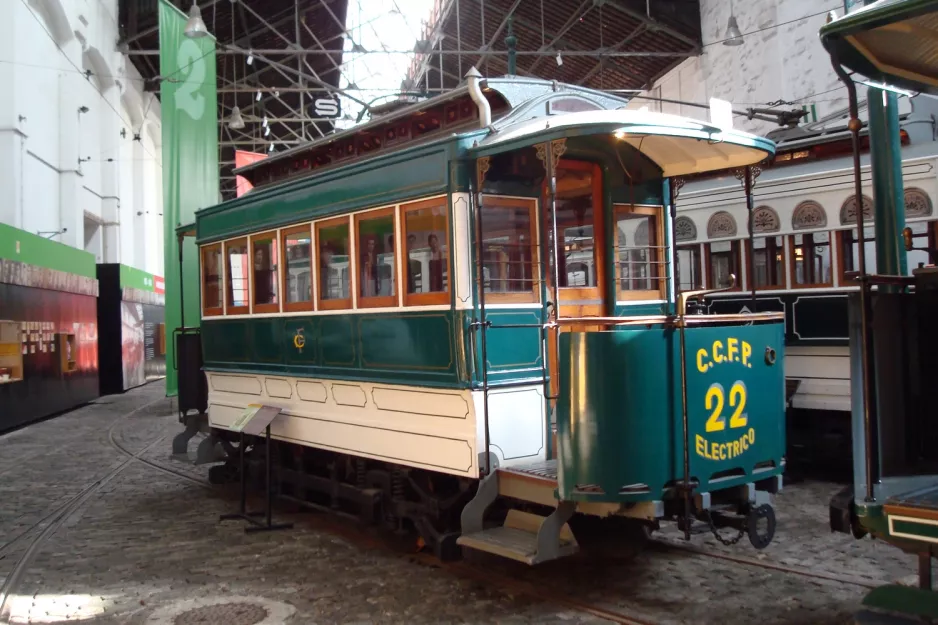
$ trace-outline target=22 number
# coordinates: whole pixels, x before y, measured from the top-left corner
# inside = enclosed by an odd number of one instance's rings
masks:
[[[706,423],[706,432],[714,432],[724,430],[726,426],[725,419],[722,414],[725,401],[724,388],[718,383],[713,383],[705,395],[705,408],[712,411]],[[747,416],[744,412],[747,400],[747,390],[745,384],[738,380],[732,385],[729,395],[729,405],[736,409],[730,418],[730,428],[741,428],[746,426],[748,422]]]

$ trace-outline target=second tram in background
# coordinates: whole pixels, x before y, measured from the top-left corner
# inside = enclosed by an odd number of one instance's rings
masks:
[[[782,311],[786,316],[786,374],[789,403],[789,460],[805,460],[849,471],[851,454],[850,411],[851,406],[847,308],[847,295],[859,289],[844,278],[846,272],[857,270],[859,237],[857,231],[851,143],[846,110],[800,127],[773,131],[768,136],[778,143],[775,157],[768,159],[754,186],[753,276],[748,275],[746,257],[749,252],[748,212],[742,183],[727,172],[688,178],[679,195],[675,237],[682,290],[725,287],[729,273],[740,277],[733,289],[707,297],[707,312]],[[916,248],[938,248],[938,217],[933,209],[938,193],[938,145],[935,122],[938,104],[933,98],[900,98],[903,184],[905,191],[905,214]],[[869,140],[865,126],[862,133],[865,234],[867,272],[874,271],[876,259],[873,243],[872,186],[869,173]],[[934,261],[925,250],[908,251],[908,269]],[[751,298],[755,286],[756,304]]]

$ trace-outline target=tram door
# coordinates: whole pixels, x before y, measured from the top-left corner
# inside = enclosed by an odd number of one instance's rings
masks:
[[[556,213],[557,233],[556,258],[548,258],[545,269],[548,300],[553,300],[555,275],[559,275],[559,317],[598,317],[606,315],[604,294],[606,289],[605,262],[606,246],[603,209],[603,187],[600,167],[591,163],[561,159],[557,167]],[[551,395],[556,397],[559,390],[559,364],[557,360],[557,332],[548,332],[548,364],[551,381]],[[550,255],[553,227],[546,183],[542,195],[541,222],[546,254]],[[596,329],[600,326],[577,326],[577,330]],[[555,431],[555,417],[551,415],[552,431]],[[569,327],[560,331],[570,331]]]

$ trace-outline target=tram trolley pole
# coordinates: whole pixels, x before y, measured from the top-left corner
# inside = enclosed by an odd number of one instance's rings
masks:
[[[251,525],[245,528],[245,533],[289,529],[293,527],[293,523],[272,523],[273,488],[270,427],[272,422],[281,412],[281,408],[251,404],[231,427],[239,430],[239,435],[240,508],[238,512],[219,515],[219,520],[245,520]],[[257,436],[264,431],[265,443],[265,474],[266,482],[265,511],[247,512],[247,490],[245,464],[245,434]],[[259,522],[256,517],[265,517],[266,523]]]

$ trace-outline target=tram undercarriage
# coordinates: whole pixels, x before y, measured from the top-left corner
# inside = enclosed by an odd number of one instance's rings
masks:
[[[504,549],[481,549],[531,564],[580,552],[589,557],[620,559],[635,557],[665,520],[685,529],[683,499],[678,495],[665,501],[619,505],[555,501],[557,461],[540,462],[529,467],[497,470],[490,480],[475,480],[274,440],[272,444],[274,494],[281,501],[350,518],[365,526],[376,527],[396,538],[413,539],[444,562],[460,559],[484,540],[504,544]],[[692,497],[689,534],[712,533],[722,544],[733,545],[746,536],[754,548],[763,549],[773,540],[776,524],[772,498],[782,487],[779,475],[758,482]],[[226,432],[215,431],[212,437],[226,449],[229,460],[208,469],[209,480],[216,485],[240,482],[237,439]],[[245,448],[245,479],[254,492],[266,489],[264,440],[259,439]],[[459,539],[470,532],[480,520],[482,524],[473,537]],[[724,535],[721,530],[735,530]]]

